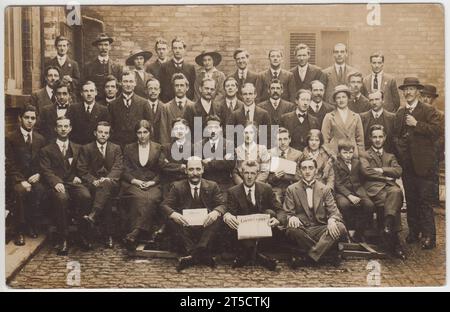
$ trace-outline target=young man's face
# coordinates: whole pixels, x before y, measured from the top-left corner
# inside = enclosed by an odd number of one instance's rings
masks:
[[[110,128],[109,126],[99,125],[95,131],[94,132],[94,136],[96,137],[97,143],[98,141],[101,145],[102,144],[106,143],[110,136]]]
[[[174,56],[177,60],[181,60],[183,58],[185,51],[185,50],[184,46],[182,42],[174,42],[172,45],[172,51]]]
[[[252,187],[255,184],[258,173],[258,170],[256,166],[252,166],[252,167],[245,166],[242,170],[242,174],[244,185],[248,187]]]
[[[310,56],[307,49],[299,49],[296,53],[297,60],[299,65],[303,67],[304,66],[308,63]]]
[[[278,139],[279,149],[283,151],[287,150],[289,148],[291,141],[291,139],[288,133],[279,133],[278,135]]]
[[[306,161],[302,161],[300,165],[300,169],[303,179],[309,183],[310,182],[314,180],[316,173],[317,170],[315,165],[313,161],[311,160],[304,160]]]
[[[47,85],[51,88],[53,88],[55,84],[60,78],[60,76],[57,70],[55,69],[51,69],[47,71],[46,81]]]
[[[61,105],[63,106],[67,106],[69,101],[70,96],[69,93],[68,88],[64,86],[57,89],[55,94],[57,102]]]
[[[333,56],[335,60],[335,63],[340,65],[344,64],[347,56],[346,46],[342,44],[338,44],[334,47]]]
[[[82,88],[82,92],[81,92],[83,100],[89,105],[95,102],[95,98],[97,94],[95,84],[91,83],[89,84],[85,84]]]
[[[144,69],[145,59],[144,57],[140,55],[135,57],[133,63],[134,61],[134,65],[137,70],[141,70]]]
[[[381,130],[375,130],[373,131],[372,132],[370,138],[372,145],[373,146],[378,149],[382,148],[384,144],[386,138],[384,132]]]
[[[256,97],[255,89],[254,88],[250,86],[247,86],[242,89],[242,95],[244,103],[246,106],[250,106],[253,104]]]
[[[20,123],[22,128],[27,131],[32,131],[36,123],[37,119],[36,112],[32,111],[27,111],[21,116],[19,118]]]
[[[275,68],[277,68],[280,66],[281,66],[282,59],[282,55],[280,51],[272,51],[269,56],[270,65]]]
[[[188,90],[188,85],[187,85],[185,80],[183,79],[175,79],[173,85],[174,83],[174,92],[176,97],[179,98],[183,98]]]
[[[382,71],[384,66],[384,63],[382,57],[372,57],[371,60],[371,64],[372,70],[374,73],[378,73]]]
[[[349,162],[350,162],[354,154],[354,149],[344,149],[344,148],[340,150],[339,153],[344,161]]]
[[[129,94],[133,92],[136,85],[134,73],[129,73],[131,74],[125,75],[122,78],[122,84],[123,92]]]
[[[58,42],[56,46],[57,52],[57,53],[59,56],[63,56],[67,54],[68,50],[68,41],[66,40],[61,40],[59,41]]]
[[[303,112],[307,112],[308,109],[311,101],[311,95],[308,93],[300,93],[297,100],[297,105],[300,112],[305,113]]]
[[[236,64],[239,69],[244,70],[248,65],[248,58],[246,54],[246,52],[239,52],[241,53],[237,53],[235,58]]]
[[[56,125],[55,129],[58,139],[63,140],[67,139],[72,129],[69,119],[62,119],[56,121]]]
[[[111,50],[111,43],[110,45],[109,41],[102,41],[97,44],[97,48],[99,52],[100,56],[105,57],[109,55],[109,51]]]
[[[382,96],[380,92],[375,92],[377,93],[372,93],[368,95],[369,102],[373,111],[378,112],[383,106],[383,101]]]
[[[168,48],[167,44],[158,43],[156,47],[156,49],[157,57],[161,60],[165,60],[167,56],[168,52]]]
[[[105,93],[107,98],[111,99],[116,97],[118,91],[117,82],[118,81],[112,80],[107,82],[106,81],[105,88]]]
[[[229,98],[234,98],[238,90],[237,82],[234,80],[228,80],[225,84],[225,90],[226,96]]]
[[[159,82],[157,81],[151,81],[147,83],[147,93],[150,100],[154,102],[155,101],[159,98],[160,92],[161,91]]]

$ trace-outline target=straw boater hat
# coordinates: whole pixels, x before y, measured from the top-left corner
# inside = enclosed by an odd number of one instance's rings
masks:
[[[333,100],[335,100],[335,96],[339,93],[342,92],[344,92],[349,96],[347,97],[351,97],[351,93],[349,87],[345,85],[340,85],[336,86],[333,92],[332,96]]]
[[[214,66],[215,66],[219,65],[222,59],[222,55],[217,52],[213,51],[203,51],[202,53],[195,58],[195,62],[200,66],[203,66],[203,57],[208,55],[212,57],[213,59]]]
[[[423,89],[420,91],[422,95],[429,95],[435,98],[436,98],[440,95],[437,94],[437,90],[435,86],[433,85],[424,85]]]
[[[111,44],[114,41],[112,37],[109,36],[105,33],[100,33],[92,43],[93,46],[97,46],[97,44],[103,41],[107,41]]]
[[[423,89],[424,87],[420,82],[418,78],[414,77],[405,77],[404,80],[403,84],[398,87],[400,90],[404,90],[407,87],[411,86],[415,87],[419,89]]]
[[[139,56],[143,56],[144,58],[144,63],[148,61],[152,56],[152,53],[149,51],[145,51],[140,49],[138,50],[130,51],[130,56],[127,58],[126,63],[127,66],[133,66],[134,64],[134,59]]]

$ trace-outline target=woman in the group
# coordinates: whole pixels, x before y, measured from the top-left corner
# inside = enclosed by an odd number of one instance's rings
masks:
[[[322,134],[320,130],[316,129],[311,129],[307,136],[307,146],[303,151],[303,153],[299,160],[299,164],[305,158],[312,159],[316,160],[317,166],[316,180],[317,180],[324,184],[333,190],[334,188],[334,175],[333,164],[335,157],[324,145],[324,139]],[[298,177],[299,179],[302,177]]]
[[[235,148],[236,160],[236,165],[232,175],[233,177],[233,181],[236,185],[243,182],[242,178],[239,173],[241,164],[245,160],[251,160],[256,161],[259,165],[259,172],[256,181],[261,182],[266,182],[268,178],[269,174],[270,164],[270,154],[267,149],[265,145],[261,145],[257,143],[258,126],[256,122],[251,121],[247,121],[244,125],[244,143],[239,146]]]
[[[122,185],[123,199],[126,204],[122,206],[127,210],[129,230],[124,240],[127,249],[132,250],[136,248],[138,240],[144,234],[148,234],[151,230],[154,223],[156,212],[161,200],[160,173],[165,164],[165,157],[161,147],[158,143],[150,141],[152,130],[150,123],[146,120],[140,120],[135,127],[135,131],[138,141],[127,145],[124,150],[124,162],[125,168],[122,177]]]

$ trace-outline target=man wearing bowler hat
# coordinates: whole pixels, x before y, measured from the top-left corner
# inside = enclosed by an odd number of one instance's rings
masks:
[[[403,93],[407,103],[397,111],[394,125],[394,139],[400,164],[403,169],[402,179],[404,184],[407,207],[407,217],[409,233],[406,239],[407,243],[418,243],[421,234],[421,249],[433,249],[436,244],[436,233],[433,208],[432,209],[433,191],[433,182],[436,155],[434,145],[439,133],[439,118],[436,110],[428,105],[423,104],[420,100],[420,90],[424,88],[417,77],[407,77],[399,88]]]
[[[104,90],[106,78],[109,75],[113,75],[120,81],[122,74],[122,66],[112,61],[109,55],[111,49],[111,45],[114,40],[111,37],[104,33],[100,33],[97,37],[91,44],[97,48],[99,53],[97,57],[85,66],[84,80],[90,80],[94,82],[98,91],[97,100],[101,100],[105,98]]]
[[[136,94],[144,98],[148,97],[147,96],[146,89],[146,82],[154,76],[145,71],[145,63],[152,57],[152,53],[148,51],[144,51],[140,49],[136,50],[130,52],[130,56],[126,59],[126,65],[130,67],[134,67],[136,85],[134,90],[135,94]]]
[[[224,73],[215,68],[221,63],[222,57],[218,52],[212,51],[204,51],[196,57],[195,61],[201,68],[197,72],[194,87],[195,96],[195,100],[201,99],[200,86],[204,78],[213,78],[216,82],[216,90],[214,95],[215,101],[221,101],[224,96],[223,82],[224,83],[226,77]]]

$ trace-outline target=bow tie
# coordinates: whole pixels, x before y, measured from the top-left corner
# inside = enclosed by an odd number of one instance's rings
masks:
[[[57,105],[57,109],[67,109],[67,106],[63,105]]]
[[[303,181],[304,185],[305,190],[309,188],[310,189],[312,189],[315,183],[315,181],[311,182],[313,183],[308,184],[304,182]]]
[[[306,117],[306,113],[302,114],[301,113],[297,113],[298,118],[305,118]]]

